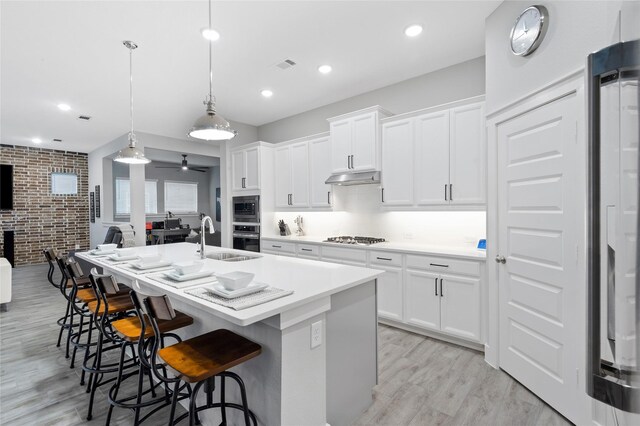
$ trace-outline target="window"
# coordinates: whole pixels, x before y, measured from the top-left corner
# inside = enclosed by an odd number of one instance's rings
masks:
[[[77,175],[72,173],[51,173],[51,193],[55,195],[77,195]]]
[[[164,190],[165,211],[170,211],[173,213],[179,212],[184,213],[188,212],[191,213],[198,211],[198,184],[194,182],[177,182],[165,181]]]
[[[115,194],[116,196],[116,215],[130,215],[130,181],[126,178],[116,178]],[[145,180],[145,214],[157,214],[157,180]]]

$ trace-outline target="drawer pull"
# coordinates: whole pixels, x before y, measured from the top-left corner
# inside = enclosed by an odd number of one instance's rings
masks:
[[[376,257],[377,260],[391,261],[394,259],[382,257]]]
[[[313,250],[311,249],[305,248],[301,248],[301,251],[305,251],[310,252]]]
[[[278,245],[272,245],[273,248],[282,248],[282,246]]]
[[[430,263],[430,266],[442,267],[447,268],[450,266],[448,265],[434,263]]]

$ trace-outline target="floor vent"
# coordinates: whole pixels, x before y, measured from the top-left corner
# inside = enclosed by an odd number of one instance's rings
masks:
[[[77,119],[88,121],[92,118],[91,117],[86,115],[81,115],[77,117],[79,118]]]

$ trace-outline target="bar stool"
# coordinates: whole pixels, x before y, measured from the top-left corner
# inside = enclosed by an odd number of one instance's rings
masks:
[[[42,251],[49,265],[49,269],[47,274],[47,278],[51,285],[55,287],[56,289],[61,290],[64,281],[64,274],[62,277],[60,283],[54,283],[53,277],[58,259],[57,252],[51,248],[47,248]],[[68,322],[70,315],[71,305],[69,300],[64,292],[63,294],[67,300],[65,315],[57,320],[57,323],[60,328],[56,345],[56,347],[60,347],[63,334],[65,330],[69,331],[73,326],[73,324]],[[68,357],[68,346],[67,348],[67,359]]]
[[[171,332],[193,324],[193,318],[176,310],[176,318],[166,321],[159,320],[158,324],[160,335],[155,335],[153,329],[150,324],[148,316],[144,314],[138,296],[132,289],[129,293],[137,316],[124,318],[111,322],[111,326],[121,338],[121,345],[120,363],[117,380],[108,393],[109,407],[106,424],[109,425],[113,409],[115,407],[132,409],[135,413],[134,420],[134,425],[138,425],[159,410],[170,404],[170,397],[172,392],[165,383],[164,390],[165,396],[156,398],[155,389],[156,385],[152,384],[151,373],[151,365],[148,358],[149,345],[155,339],[160,339],[163,343],[167,337],[181,343],[181,337]],[[123,366],[125,354],[128,347],[134,352],[134,344],[138,349],[139,370],[125,375]],[[137,391],[135,395],[124,397],[118,397],[121,384],[129,378],[137,376]],[[118,291],[118,287],[114,280],[96,279],[101,290],[109,292]],[[144,392],[143,387],[145,374],[150,377],[150,388]],[[182,393],[185,389],[189,392],[191,391],[186,384],[178,391],[183,398],[189,397],[189,393]],[[157,405],[153,410],[140,417],[141,409]],[[143,402],[142,397],[150,392],[153,398]]]
[[[243,411],[246,426],[252,422],[257,425],[256,417],[248,408],[246,392],[243,380],[236,374],[227,370],[261,354],[261,346],[226,329],[220,329],[181,342],[165,348],[161,339],[152,340],[150,359],[152,371],[157,378],[165,383],[174,385],[169,422],[170,426],[177,423],[188,416],[190,426],[197,424],[197,413],[210,408],[221,408],[222,425],[226,425],[226,408],[233,408]],[[167,296],[147,296],[143,301],[155,335],[160,335],[159,321],[173,320],[177,316]],[[174,420],[180,382],[195,384],[190,395],[189,412]],[[225,401],[225,378],[230,378],[236,381],[240,389],[242,405]],[[206,398],[206,405],[197,407],[198,390],[205,384]],[[215,388],[215,377],[220,377],[220,402],[213,403],[213,392]],[[174,372],[175,377],[168,377],[164,370],[165,366]],[[161,359],[165,363],[159,365],[157,359]]]

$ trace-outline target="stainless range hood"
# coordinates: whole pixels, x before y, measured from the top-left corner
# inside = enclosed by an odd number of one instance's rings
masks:
[[[369,172],[355,172],[340,174],[331,175],[325,182],[327,184],[348,186],[352,185],[373,184],[380,184],[380,171],[371,171]]]

